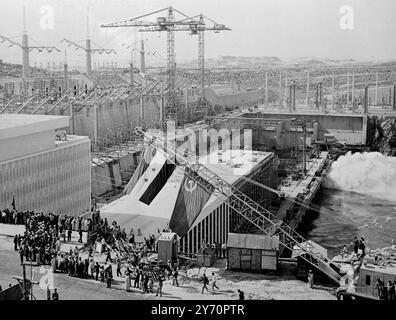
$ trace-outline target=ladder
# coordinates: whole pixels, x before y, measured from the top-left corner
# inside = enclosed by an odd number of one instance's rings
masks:
[[[199,162],[196,156],[192,154],[186,149],[176,146],[160,137],[152,135],[142,128],[138,126],[135,130],[136,134],[146,139],[146,142],[158,150],[162,150],[170,161],[177,165],[184,167],[186,176],[194,181],[203,188],[212,192],[215,196],[227,199],[226,204],[232,209],[258,228],[267,236],[279,235],[280,244],[291,251],[297,248],[303,252],[301,258],[314,267],[321,271],[338,284],[341,278],[340,274],[337,271],[338,267],[316,250],[314,246],[306,240],[293,229],[282,221],[281,221],[272,213],[261,206],[238,189],[225,181],[223,179]]]

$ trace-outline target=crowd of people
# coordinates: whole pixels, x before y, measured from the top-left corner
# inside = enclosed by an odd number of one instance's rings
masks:
[[[107,218],[102,219],[98,210],[93,211],[91,218],[75,217],[62,214],[58,215],[50,213],[45,214],[40,212],[28,211],[6,210],[0,211],[1,223],[25,225],[25,233],[14,236],[14,249],[19,252],[20,262],[30,261],[42,265],[49,265],[52,272],[64,273],[71,277],[86,278],[105,283],[107,288],[111,288],[113,277],[113,262],[115,265],[117,277],[125,277],[125,290],[129,291],[133,289],[140,290],[145,294],[154,294],[161,297],[165,280],[172,280],[172,285],[179,287],[179,268],[168,261],[166,268],[155,273],[145,261],[149,251],[157,251],[157,243],[155,235],[151,235],[138,245],[135,241],[135,236],[133,230],[128,234],[115,221],[110,225]],[[71,242],[73,230],[79,233],[78,242],[83,243],[82,232],[88,232],[87,239],[89,243],[86,247],[88,254],[84,254],[78,246],[71,247],[68,252],[61,251],[61,243]],[[106,236],[109,232],[116,241],[121,240],[132,245],[129,249],[128,259],[119,251],[115,250],[107,242]],[[211,245],[205,243],[205,246],[213,249],[218,258],[226,257],[226,251],[225,244],[215,243]],[[97,243],[101,243],[102,247],[100,253],[106,253],[106,258],[104,262],[100,263],[93,253]],[[203,284],[202,293],[207,290],[210,283],[208,277],[204,274],[201,280]],[[212,290],[219,289],[217,285],[217,277],[213,272],[211,281]],[[95,234],[90,239],[89,233]],[[59,299],[57,292],[54,299]]]
[[[33,211],[23,212],[4,210],[1,215],[6,217],[6,223],[21,224],[25,224],[25,231],[23,235],[15,235],[14,240],[14,249],[19,252],[21,263],[28,261],[36,262],[38,264],[52,264],[54,257],[57,257],[60,251],[61,241],[66,242],[71,242],[72,231],[78,231],[79,235],[78,242],[83,243],[83,232],[92,230],[92,222],[91,218],[73,217],[65,215],[57,215],[50,213],[46,214],[42,213],[37,213]]]
[[[215,254],[215,257],[219,259],[226,258],[227,258],[227,248],[225,243],[222,244],[218,242],[214,242],[213,244],[210,244],[206,242],[202,242],[202,250],[206,249],[207,248],[213,249]]]

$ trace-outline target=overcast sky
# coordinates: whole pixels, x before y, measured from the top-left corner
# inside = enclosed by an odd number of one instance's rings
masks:
[[[396,0],[167,0],[0,0],[0,35],[10,37],[14,40],[20,42],[22,27],[22,5],[26,4],[27,26],[31,40],[30,45],[44,44],[55,45],[63,51],[66,45],[59,43],[64,37],[82,44],[86,36],[86,16],[90,15],[90,36],[95,43],[107,48],[114,48],[119,55],[95,55],[92,61],[116,61],[126,63],[129,56],[128,51],[120,45],[125,42],[133,42],[141,38],[135,28],[104,29],[99,27],[101,23],[120,21],[166,7],[170,5],[189,15],[202,13],[218,22],[229,26],[233,30],[217,34],[206,32],[206,56],[211,57],[222,55],[245,56],[276,56],[281,58],[310,57],[368,59],[396,59]],[[198,48],[198,38],[185,33],[176,33],[176,55],[178,60],[196,59]],[[149,51],[157,51],[166,61],[166,33],[143,33]],[[339,9],[344,5],[350,5],[354,11],[354,30],[343,30],[340,25],[341,14]],[[0,46],[0,59],[13,62],[21,62],[21,50],[10,48],[3,42]],[[31,53],[31,65],[34,61],[45,63],[54,61],[58,63],[63,59],[63,54],[43,54]],[[44,13],[39,11],[49,4],[54,12],[54,29],[42,29]],[[67,49],[70,64],[84,64],[84,52]],[[153,22],[161,14],[146,19]]]

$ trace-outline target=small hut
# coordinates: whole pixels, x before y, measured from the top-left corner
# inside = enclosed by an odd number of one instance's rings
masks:
[[[279,237],[275,236],[271,237],[263,235],[229,233],[227,245],[228,255],[228,268],[233,269],[251,271],[262,271],[267,270],[276,271],[277,269],[279,246]]]
[[[173,262],[178,259],[177,258],[177,237],[176,233],[164,232],[163,232],[158,239],[158,261],[161,261],[166,264],[169,259],[172,263]]]

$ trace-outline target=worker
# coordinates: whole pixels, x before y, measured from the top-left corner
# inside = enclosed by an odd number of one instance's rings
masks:
[[[308,280],[309,288],[311,288],[312,289],[314,285],[314,275],[312,271],[313,270],[309,270],[308,275]]]

